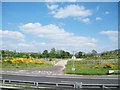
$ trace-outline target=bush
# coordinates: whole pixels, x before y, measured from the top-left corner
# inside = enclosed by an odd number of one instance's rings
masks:
[[[39,60],[37,60],[36,59],[35,64],[44,64],[44,62]]]
[[[95,66],[95,68],[99,68],[99,66]]]
[[[36,64],[42,64],[46,63],[42,60],[31,59],[21,58],[12,58],[14,59],[7,60],[3,60],[4,63],[8,63],[7,62],[11,64],[18,64],[23,63],[27,64],[31,63]]]
[[[113,68],[114,65],[112,64],[105,64],[104,68]]]
[[[53,61],[50,57],[49,61]]]

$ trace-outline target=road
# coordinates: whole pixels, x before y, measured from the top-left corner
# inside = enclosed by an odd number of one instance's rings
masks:
[[[18,75],[11,75],[3,74],[2,77],[3,79],[18,80],[28,81],[43,82],[81,82],[85,84],[118,84],[118,78],[115,76],[79,76],[77,77],[66,75],[67,76],[63,75],[65,76],[60,76],[59,78],[58,74],[55,78],[55,76],[49,77],[51,76],[44,77],[46,76],[42,77],[44,76],[39,77],[41,76],[26,76],[22,75],[24,76]]]
[[[65,69],[65,65],[67,64],[67,60],[63,60],[59,61],[59,62],[55,64],[55,66],[47,68],[39,68],[25,69],[4,69],[0,72],[4,74],[17,75],[27,75],[38,76],[42,76],[55,75],[60,75],[64,74],[63,70]]]
[[[19,80],[29,81],[42,82],[81,82],[85,84],[118,84],[118,77],[116,76],[90,76],[84,75],[86,76],[82,75],[84,76],[80,75],[71,75],[65,74],[62,72],[65,67],[65,66],[67,62],[66,60],[62,60],[64,61],[60,61],[53,67],[47,68],[27,69],[20,69],[6,70],[2,70],[2,78],[4,79]]]
[[[54,65],[57,66],[62,66],[61,71],[65,69],[65,65],[66,65],[68,60],[62,60],[60,61]]]

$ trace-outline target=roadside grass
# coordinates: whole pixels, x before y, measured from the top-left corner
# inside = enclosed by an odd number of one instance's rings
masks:
[[[16,89],[32,89],[33,87],[34,86],[30,86],[20,85],[12,84],[8,84],[3,86],[14,87],[16,87]]]
[[[12,64],[8,62],[0,64],[0,67],[4,69],[9,69],[22,68],[43,68],[52,67],[54,65],[49,63],[48,65],[48,63],[42,64],[36,64],[32,63],[26,64],[24,63]]]
[[[16,88],[16,90],[20,90],[18,89],[23,90],[62,90],[60,89],[48,88],[49,87],[44,88],[40,88],[35,86],[31,86],[21,85],[12,84],[8,84],[3,86],[12,87]],[[8,89],[7,88],[7,90],[8,90]],[[10,88],[10,90],[11,90],[11,89]],[[15,89],[14,88],[14,90],[15,90]]]
[[[50,64],[35,64],[31,63],[27,64],[23,63],[19,64],[14,65],[16,64],[5,63],[2,63],[2,66],[0,67],[8,69],[17,68],[43,68],[52,67],[54,65]]]
[[[23,68],[46,68],[51,67],[56,63],[54,61],[42,60],[42,59],[28,58],[7,58],[9,59],[5,59],[0,62],[0,67],[4,69],[4,68],[7,69]]]
[[[96,64],[92,63],[88,64],[87,61],[74,61],[74,62],[71,60],[69,61],[68,62],[66,66],[65,73],[67,74],[71,74],[86,75],[106,75],[109,70],[118,70],[118,64],[117,63],[111,64]],[[73,62],[74,64],[74,66],[75,70],[73,71],[72,72]],[[110,65],[110,67],[106,67],[106,65]]]

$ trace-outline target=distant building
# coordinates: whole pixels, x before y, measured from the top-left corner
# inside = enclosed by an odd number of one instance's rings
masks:
[[[76,59],[75,55],[73,55],[72,58],[74,61]]]

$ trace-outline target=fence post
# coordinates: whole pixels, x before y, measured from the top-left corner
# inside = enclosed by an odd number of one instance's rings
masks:
[[[102,90],[104,90],[105,86],[103,84],[102,86]]]
[[[35,87],[35,83],[34,81],[34,85]]]
[[[79,87],[80,88],[82,88],[82,82],[80,82]]]
[[[75,90],[78,90],[78,84],[79,83],[75,82]]]
[[[58,83],[56,83],[57,88],[58,87]]]
[[[9,84],[11,82],[9,79]]]
[[[74,84],[74,88],[76,88],[76,84]]]
[[[36,82],[36,88],[38,88],[38,82]]]
[[[78,83],[77,81],[76,84],[75,90],[80,90],[82,87],[82,82]]]
[[[3,86],[5,84],[5,80],[3,80],[2,84],[3,82]]]

